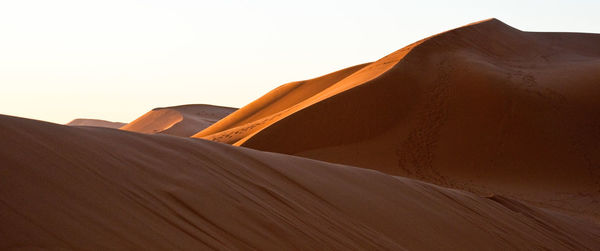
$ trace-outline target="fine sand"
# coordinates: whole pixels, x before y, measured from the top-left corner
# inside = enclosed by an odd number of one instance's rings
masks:
[[[0,172],[0,249],[163,250],[241,249],[278,250],[304,249],[309,250],[527,250],[596,250],[600,249],[600,227],[553,211],[540,209],[503,196],[480,197],[471,193],[449,189],[409,179],[392,176],[376,171],[220,144],[202,140],[164,135],[151,135],[94,127],[71,127],[0,115]]]
[[[75,119],[64,125],[71,126],[91,126],[98,127],[115,128],[119,128],[127,124],[125,123],[108,121],[96,119],[92,119],[78,118],[80,119]]]
[[[312,80],[288,84],[278,88],[195,135],[197,137],[261,150],[295,155],[378,170],[390,174],[414,178],[444,186],[486,194],[493,193],[511,196],[542,206],[559,209],[570,214],[600,221],[600,34],[523,32],[493,18],[468,25],[423,39],[372,63],[353,67]]]
[[[156,108],[150,111],[128,124],[121,127],[120,129],[130,131],[151,134],[166,134],[185,137],[189,137],[213,124],[217,121],[228,115],[236,110],[236,108],[199,104],[185,105],[160,108]]]

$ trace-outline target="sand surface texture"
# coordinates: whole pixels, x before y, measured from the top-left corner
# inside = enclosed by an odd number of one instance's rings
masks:
[[[264,152],[201,140],[165,135],[151,135],[94,127],[71,127],[0,115],[0,223],[0,249],[33,249],[37,248],[91,250],[123,249],[130,250],[154,250],[245,249],[278,250],[304,249],[339,250],[476,250],[551,249],[580,250],[600,248],[600,229],[596,226],[553,211],[541,209],[501,196],[481,197],[470,193],[385,174],[377,171],[317,161],[293,156]]]

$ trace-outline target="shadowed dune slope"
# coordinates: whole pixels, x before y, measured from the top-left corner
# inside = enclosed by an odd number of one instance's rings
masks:
[[[458,28],[424,39],[367,66],[290,109],[260,130],[233,143],[255,149],[296,155],[379,170],[392,174],[416,178],[445,186],[485,193],[492,192],[511,195],[545,205],[599,217],[600,207],[600,34],[522,32],[495,19],[491,19]],[[203,138],[221,141],[209,135]]]
[[[502,196],[480,197],[467,192],[448,189],[413,180],[391,176],[380,172],[273,153],[264,152],[201,140],[163,135],[147,135],[93,127],[70,127],[0,115],[0,173],[0,249],[35,248],[96,250],[116,249],[145,250],[251,249],[270,250],[309,249],[445,250],[570,249],[576,250],[600,248],[600,231],[598,227],[552,211],[539,209]]]
[[[116,122],[94,119],[87,119],[82,118],[78,119],[75,119],[64,125],[71,126],[93,126],[97,127],[116,128],[114,129],[119,128],[125,125],[126,125],[126,123]]]
[[[185,137],[189,137],[213,124],[217,121],[235,111],[235,108],[199,104],[185,105],[161,108],[156,108],[147,113],[130,123],[119,129],[130,131],[151,134],[159,133]]]

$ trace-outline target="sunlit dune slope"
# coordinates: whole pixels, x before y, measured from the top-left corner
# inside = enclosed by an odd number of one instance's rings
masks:
[[[120,128],[124,130],[152,134],[156,133],[187,137],[191,136],[207,127],[236,110],[235,108],[199,104],[197,105],[187,105],[159,108],[155,108],[132,122]]]
[[[551,211],[539,209],[502,196],[480,197],[469,193],[384,174],[380,172],[272,153],[268,153],[195,139],[162,135],[148,135],[94,127],[71,127],[6,116],[0,116],[0,216],[0,249],[166,250],[233,249],[283,250],[298,249],[426,250],[591,249],[600,249],[600,229],[596,226]]]
[[[249,135],[276,121],[288,111],[297,109],[299,103],[303,103],[340,81],[362,69],[369,64],[362,64],[351,67],[323,76],[314,79],[289,83],[281,86],[268,93],[207,128],[197,133],[192,137],[205,138],[215,141],[224,142],[232,144]]]
[[[291,154],[374,169],[392,174],[416,178],[445,186],[466,189],[481,193],[496,192],[598,218],[600,210],[600,34],[522,32],[493,18],[465,26],[424,39],[364,67],[320,92],[282,112],[253,133],[233,142],[222,139],[224,135],[235,135],[240,128],[233,128],[210,135],[196,134],[204,138],[262,150]]]
[[[202,138],[236,145],[240,145],[263,129],[292,114],[316,103],[374,79],[387,71],[404,57],[414,47],[420,44],[423,39],[372,63],[367,63],[351,67],[314,79],[285,84],[277,88],[211,126],[192,136],[198,138]]]
[[[86,119],[80,118],[82,119],[75,119],[66,124],[66,125],[71,126],[93,126],[98,127],[115,128],[119,128],[125,125],[125,123],[108,121],[95,119]]]

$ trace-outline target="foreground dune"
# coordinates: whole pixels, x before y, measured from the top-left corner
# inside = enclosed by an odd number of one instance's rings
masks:
[[[396,177],[370,170],[236,147],[201,140],[161,135],[149,135],[92,127],[70,127],[0,115],[0,163],[1,167],[0,185],[0,249],[36,248],[97,250],[120,249],[172,250],[177,249],[259,249],[278,250],[301,249],[411,249],[441,250],[570,249],[600,249],[600,227],[551,211],[539,209],[502,196],[480,197],[467,192],[448,189],[409,179]]]
[[[85,119],[81,118],[83,119],[75,119],[66,124],[66,125],[71,126],[93,126],[98,127],[115,128],[119,128],[125,125],[125,123],[108,121],[95,119]]]
[[[255,119],[254,127],[234,125],[221,128],[219,122],[194,136],[262,150],[296,155],[379,170],[391,174],[415,178],[445,186],[463,189],[484,194],[493,192],[513,196],[542,205],[600,220],[600,84],[600,34],[521,32],[493,18],[462,27],[424,39],[365,66],[340,80],[331,81],[326,88],[277,113]],[[222,120],[226,121],[253,116],[260,113],[244,114],[245,107]],[[286,99],[285,92],[268,100]]]
[[[196,105],[185,105],[161,108],[156,108],[150,111],[128,124],[119,129],[150,134],[166,134],[185,137],[191,136],[207,127],[236,110],[235,108],[216,106],[210,105],[198,104]]]

